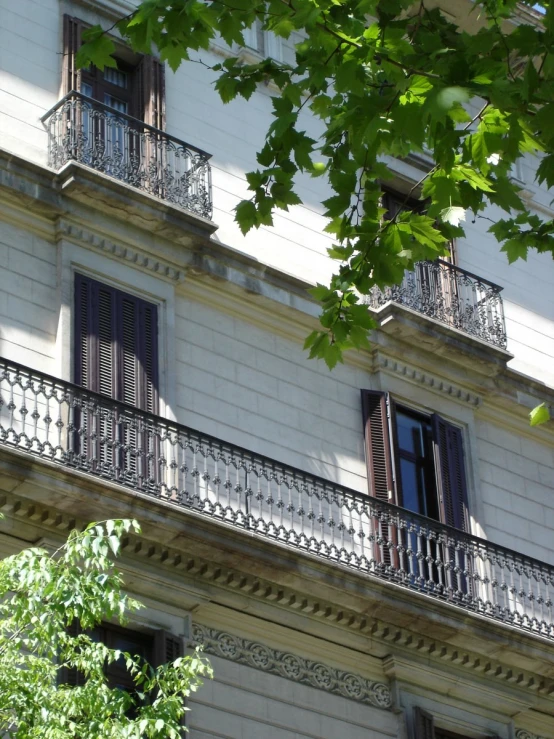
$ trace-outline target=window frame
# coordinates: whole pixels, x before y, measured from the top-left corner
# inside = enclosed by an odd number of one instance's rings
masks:
[[[469,496],[464,431],[462,427],[447,420],[436,413],[428,413],[413,408],[408,404],[398,404],[395,398],[388,392],[372,390],[362,390],[362,415],[365,444],[368,485],[369,495],[402,507],[401,487],[396,411],[397,407],[430,419],[433,427],[433,453],[435,469],[435,481],[438,498],[439,518],[434,520],[470,534]],[[385,485],[389,488],[385,496]]]
[[[165,64],[151,55],[140,55],[130,51],[117,37],[111,36],[116,46],[115,58],[123,71],[132,71],[129,81],[129,94],[131,101],[127,114],[164,132],[165,128]],[[62,82],[62,97],[74,92],[80,92],[83,76],[97,86],[97,76],[94,70],[81,70],[75,68],[75,56],[82,42],[82,32],[91,26],[87,22],[66,13],[63,17],[62,43],[63,47]],[[114,91],[122,89],[113,84]],[[97,102],[104,104],[104,97]]]

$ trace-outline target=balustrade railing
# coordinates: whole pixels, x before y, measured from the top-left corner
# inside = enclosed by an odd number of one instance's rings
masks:
[[[502,288],[444,260],[417,262],[413,271],[406,271],[402,282],[398,285],[383,289],[373,288],[366,301],[373,309],[377,309],[386,303],[391,301],[405,306],[425,315],[499,347],[506,348],[507,341],[502,298],[500,294]]]
[[[77,92],[70,92],[42,117],[48,132],[48,165],[57,170],[70,161],[76,161],[205,218],[212,218],[211,171],[209,161],[211,155],[137,119],[120,112]]]
[[[350,568],[527,631],[554,639],[553,601],[554,567],[509,549],[458,530],[165,419],[151,414],[0,358],[0,445],[113,482],[138,492]]]

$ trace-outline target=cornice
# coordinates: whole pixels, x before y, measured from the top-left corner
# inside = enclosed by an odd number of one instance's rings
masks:
[[[145,253],[129,246],[100,236],[92,231],[60,218],[57,224],[56,236],[58,240],[65,238],[75,243],[103,252],[108,255],[131,263],[158,276],[175,283],[183,282],[186,273],[165,260],[149,256]]]
[[[248,640],[232,634],[214,629],[195,623],[193,627],[193,638],[195,642],[202,645],[206,653],[229,660],[306,685],[356,701],[384,709],[391,709],[391,693],[386,684],[369,680],[359,675],[334,668],[323,663],[309,660],[295,654],[274,649],[259,642]]]
[[[388,651],[415,655],[419,658],[510,686],[547,699],[554,698],[554,681],[531,671],[508,665],[484,655],[387,622],[375,617],[343,608],[335,603],[316,598],[294,589],[285,587],[258,576],[212,562],[175,548],[167,547],[137,536],[129,536],[122,541],[122,554],[137,562],[143,561],[167,571],[180,572],[196,582],[211,585],[218,590],[237,594],[271,606],[276,606],[371,639],[380,643]],[[6,493],[0,496],[0,508],[7,517],[37,525],[44,530],[66,535],[70,529],[84,527],[84,522],[39,503]],[[163,587],[163,575],[158,578],[160,587]]]

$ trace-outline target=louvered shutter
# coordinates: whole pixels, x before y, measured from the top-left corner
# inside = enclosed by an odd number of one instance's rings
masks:
[[[442,522],[466,533],[469,529],[469,525],[462,431],[435,414],[432,418],[434,443],[436,476]],[[442,558],[445,563],[446,582],[451,596],[455,599],[462,597],[472,589],[471,571],[472,565],[471,559],[464,550],[463,546],[452,545],[443,546]]]
[[[466,485],[462,430],[436,415],[432,416],[437,486],[439,494],[441,514],[443,522],[448,525],[467,532],[468,528],[467,490]]]
[[[163,63],[151,56],[145,55],[141,59],[135,70],[134,77],[134,95],[136,102],[133,115],[148,124],[161,130],[165,129],[165,68]]]
[[[382,392],[362,390],[362,404],[369,494],[378,499],[389,502],[394,502],[394,491],[390,437],[387,412],[387,394]]]
[[[81,37],[84,25],[79,19],[65,14],[63,18],[63,54],[62,77],[62,95],[64,96],[73,90],[80,91],[81,75],[81,71],[76,68],[75,61],[76,54],[81,45]]]
[[[77,274],[75,294],[75,382],[93,391],[153,413],[158,411],[157,330],[157,306],[81,275]]]
[[[75,328],[75,381],[92,391],[152,413],[158,412],[157,372],[157,307],[140,299],[81,275],[76,275]],[[116,408],[101,405],[76,413],[76,436],[82,461],[94,467],[95,471],[110,473],[117,467],[129,482],[136,482],[137,478],[156,480],[157,443],[152,433],[141,431],[132,411],[127,415]],[[115,448],[120,448],[120,458],[115,458]]]
[[[73,687],[85,684],[84,683],[84,675],[75,668],[62,667],[58,672],[58,683],[61,685],[69,685]],[[71,625],[67,629],[68,636],[75,637],[81,633],[81,628],[78,621],[74,620]]]
[[[387,410],[390,405],[390,397],[384,392],[362,390],[362,404],[369,494],[379,500],[387,502],[395,502],[391,439],[388,414]],[[374,550],[375,559],[383,566],[388,569],[397,564],[396,547],[396,530],[394,526],[389,524],[385,516],[381,516],[372,521],[375,545]]]
[[[414,739],[435,739],[434,721],[432,715],[418,707],[414,707],[413,713],[414,735]]]

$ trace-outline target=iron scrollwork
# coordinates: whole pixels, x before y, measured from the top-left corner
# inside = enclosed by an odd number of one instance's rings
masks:
[[[425,261],[417,263],[413,271],[406,271],[402,282],[398,285],[381,289],[374,286],[367,299],[368,306],[377,309],[389,302],[400,304],[417,312],[503,349],[506,349],[507,341],[501,287],[441,259],[433,261]]]
[[[132,117],[114,110],[77,92],[72,92],[64,98],[42,118],[47,124],[49,148],[48,164],[57,171],[69,161],[78,162],[204,218],[212,219],[211,171],[209,161],[210,155]]]

